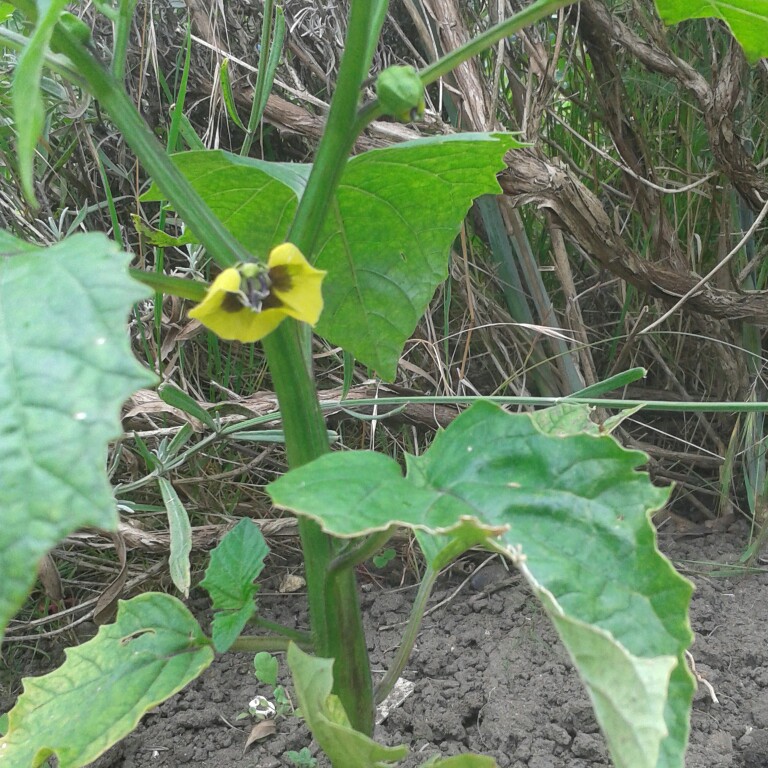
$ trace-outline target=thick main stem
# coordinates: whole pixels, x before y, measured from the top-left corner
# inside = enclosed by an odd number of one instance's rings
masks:
[[[330,565],[338,550],[338,542],[324,533],[314,521],[301,518],[299,528],[305,560],[310,616],[317,654],[335,659],[334,687],[354,728],[368,734],[373,733],[373,692],[367,648],[354,569],[347,568],[330,574]],[[373,48],[370,40],[378,38],[387,0],[357,0],[352,2],[344,53],[327,123],[306,188],[287,239],[310,258],[356,137],[354,127],[361,85],[367,75]],[[295,321],[287,320],[263,342],[282,415],[289,466],[298,467],[328,451],[327,435],[311,373],[303,355],[299,327]]]

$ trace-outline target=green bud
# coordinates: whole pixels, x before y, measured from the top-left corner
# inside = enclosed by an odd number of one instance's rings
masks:
[[[401,122],[408,122],[416,119],[423,114],[425,106],[424,97],[424,88],[417,71],[411,66],[392,66],[382,71],[378,76],[376,82],[376,91],[379,102],[385,113],[394,117]]]

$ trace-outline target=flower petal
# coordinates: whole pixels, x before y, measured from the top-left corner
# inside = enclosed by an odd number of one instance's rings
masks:
[[[323,307],[321,286],[326,273],[311,266],[296,246],[290,243],[284,243],[273,249],[269,254],[268,265],[271,274],[283,275],[286,280],[273,280],[272,293],[284,304],[279,310],[290,316],[314,326],[317,322]],[[280,284],[286,282],[285,286]]]
[[[242,278],[238,268],[227,268],[215,279],[203,301],[188,312],[189,316],[198,320],[206,327],[224,339],[245,342],[253,342],[259,340],[274,330],[287,315],[281,310],[268,310],[257,312],[244,305],[233,311],[224,309],[224,302],[227,297],[239,292]]]
[[[236,312],[226,312],[222,311],[198,318],[202,324],[221,338],[227,340],[235,340],[248,343],[258,341],[270,333],[285,319],[286,315],[283,311],[274,309],[255,312],[246,306]]]
[[[318,321],[323,305],[321,285],[326,273],[311,266],[297,248],[288,242],[271,250],[267,267],[270,279],[269,294],[262,303],[260,293],[258,304],[266,308],[255,312],[256,301],[249,298],[251,281],[264,270],[263,266],[249,263],[226,269],[214,280],[202,302],[189,311],[189,316],[196,319],[223,339],[247,342],[257,341],[273,331],[287,315],[313,325]],[[254,306],[247,306],[250,300]]]
[[[236,268],[229,268],[222,271],[217,277],[209,288],[203,301],[188,312],[189,316],[198,319],[202,322],[209,315],[222,311],[222,304],[227,294],[239,291],[242,277]]]

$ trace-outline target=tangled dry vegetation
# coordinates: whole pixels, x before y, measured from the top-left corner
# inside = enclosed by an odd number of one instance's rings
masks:
[[[405,349],[396,383],[379,383],[363,368],[354,369],[349,398],[398,394],[566,395],[635,365],[649,369],[647,379],[621,393],[624,397],[676,401],[764,400],[762,332],[768,321],[765,257],[768,65],[750,66],[720,23],[700,21],[665,30],[648,0],[582,0],[580,5],[511,38],[429,90],[426,115],[418,124],[375,123],[357,143],[357,152],[433,133],[514,130],[531,146],[511,154],[499,179],[505,194],[476,204],[452,254],[451,277]],[[7,135],[2,147],[10,172],[0,187],[0,218],[5,226],[38,242],[51,242],[80,227],[107,232],[133,250],[139,265],[206,277],[208,265],[193,247],[155,252],[138,233],[133,216],[155,228],[165,214],[137,200],[148,184],[120,137],[82,95],[52,80],[50,131],[41,147],[39,194],[44,210],[34,215],[19,198]],[[252,99],[262,3],[233,0],[223,4],[155,1],[138,4],[127,76],[131,92],[158,136],[167,141],[185,59],[187,19],[191,22],[189,79],[178,149],[198,146],[238,151],[245,136],[230,118],[221,85],[221,64],[228,59],[234,107],[246,122]],[[115,597],[162,578],[168,531],[147,455],[187,424],[202,439],[205,427],[150,392],[140,392],[125,412],[126,433],[110,457],[113,480],[130,513],[112,542],[87,533],[54,552],[38,598],[9,632],[9,640],[38,635],[65,601],[70,621],[87,621],[113,606]],[[738,513],[762,522],[762,420],[726,415],[642,412],[625,422],[619,439],[650,454],[650,469],[659,482],[676,482],[674,513],[660,519],[660,524],[713,525]],[[138,353],[165,378],[226,420],[269,414],[276,407],[259,349],[215,343],[189,321],[179,299],[138,307],[131,325]],[[307,162],[320,136],[342,50],[346,3],[284,0],[287,43],[252,156]],[[209,548],[233,517],[246,515],[268,519],[266,535],[278,553],[290,556],[291,522],[273,518],[260,487],[284,466],[277,443],[235,439],[213,442],[167,473],[193,519],[196,548]],[[511,0],[393,0],[375,66],[406,62],[421,66],[517,7]],[[329,427],[349,447],[384,446],[392,453],[420,450],[456,409],[413,404],[385,419],[360,420],[348,406],[329,410]],[[316,340],[316,363],[323,400],[336,402],[345,380],[342,352]],[[108,27],[94,18],[97,45],[106,59],[112,42]],[[757,483],[757,493],[745,494],[745,481]]]

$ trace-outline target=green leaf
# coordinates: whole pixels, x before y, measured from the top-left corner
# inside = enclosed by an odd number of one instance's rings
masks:
[[[768,3],[764,0],[656,0],[656,5],[660,16],[665,23],[671,25],[688,19],[701,18],[718,18],[726,23],[743,48],[747,57],[751,63],[755,63],[762,57],[768,56]]]
[[[443,494],[427,487],[420,487],[404,479],[399,464],[384,454],[366,451],[327,454],[296,470],[292,470],[266,487],[275,505],[316,519],[326,531],[336,537],[352,538],[383,530],[393,525],[427,530],[434,535],[462,529],[461,516],[467,514],[466,504],[449,494]],[[467,521],[470,531],[479,528],[483,541],[504,531],[504,526],[480,525],[476,521]]]
[[[181,689],[210,665],[214,654],[195,619],[179,600],[164,594],[148,593],[127,601],[121,601],[116,623],[103,626],[92,640],[66,651],[67,659],[61,667],[48,675],[24,680],[24,692],[9,715],[10,731],[0,742],[1,761],[6,765],[38,767],[51,755],[57,754],[60,768],[77,768],[88,764],[135,728],[143,714]]]
[[[647,370],[641,367],[636,367],[627,370],[573,393],[568,397],[575,398],[598,398],[613,390],[623,388],[646,376]]]
[[[188,394],[182,390],[170,384],[166,384],[158,389],[158,393],[163,402],[182,411],[195,418],[211,429],[215,429],[215,422],[212,416],[203,408]]]
[[[285,475],[267,488],[276,504],[315,519],[331,534],[351,537],[395,523],[446,537],[476,519],[477,530],[485,532],[485,546],[504,552],[524,574],[548,611],[586,684],[618,768],[682,767],[693,687],[683,654],[692,640],[687,614],[692,588],[658,551],[649,512],[663,506],[669,491],[655,488],[637,468],[647,460],[643,453],[623,450],[610,436],[574,433],[574,406],[561,406],[555,419],[508,413],[490,403],[478,403],[457,418],[421,457],[406,456],[407,477],[403,478],[398,463],[386,457],[354,452],[330,454]],[[610,657],[615,666],[601,662]]]
[[[7,257],[24,252],[38,252],[42,250],[40,246],[19,239],[6,230],[0,229],[0,254]]]
[[[472,754],[462,754],[447,758],[435,758],[422,765],[422,768],[496,768],[497,764],[495,760],[488,756]]]
[[[15,6],[11,3],[2,2],[0,5],[0,23],[4,23],[11,18],[15,10]]]
[[[402,349],[431,300],[438,285],[447,278],[449,252],[474,197],[500,192],[495,176],[504,166],[503,155],[517,143],[510,135],[462,134],[424,139],[358,155],[349,161],[321,237],[322,246],[315,263],[318,268],[329,271],[324,286],[325,307],[316,331],[375,370],[385,379],[393,380]]]
[[[387,378],[393,379],[401,352],[439,284],[447,278],[450,248],[474,197],[500,192],[495,174],[504,167],[503,154],[520,143],[507,134],[461,134],[429,138],[364,153],[349,160],[321,235],[314,265],[329,272],[323,284],[324,306],[317,332]],[[264,262],[272,246],[284,241],[311,166],[265,162],[217,152],[176,154],[174,162],[243,246]],[[142,200],[162,199],[154,185]]]
[[[5,237],[0,242],[0,494],[3,524],[0,528],[0,630],[20,606],[34,580],[36,564],[55,543],[84,525],[115,530],[118,521],[114,499],[105,471],[107,442],[121,434],[120,405],[134,390],[153,384],[156,379],[133,358],[124,322],[132,304],[146,295],[146,290],[126,275],[128,256],[101,234],[77,235],[47,249],[29,251]]]
[[[213,642],[217,652],[224,652],[230,647],[255,612],[254,597],[259,587],[254,582],[261,572],[269,549],[257,525],[251,519],[242,519],[233,529],[228,532],[211,554],[210,562],[201,584],[211,596],[215,613],[212,625]]]
[[[189,558],[192,545],[192,532],[188,514],[175,489],[168,479],[162,476],[157,478],[168,517],[170,537],[169,567],[172,580],[175,586],[184,597],[188,597],[191,580]]]
[[[41,86],[44,59],[49,49],[50,40],[57,22],[67,4],[67,0],[37,0],[37,22],[27,44],[18,59],[12,82],[12,99],[14,120],[18,137],[17,150],[19,170],[23,192],[26,199],[33,207],[37,207],[34,189],[34,159],[36,147],[44,126],[45,114]]]
[[[377,568],[382,568],[395,558],[397,554],[396,550],[390,547],[383,550],[372,558],[373,565]]]
[[[278,669],[278,660],[273,654],[266,652],[260,652],[255,655],[253,662],[255,675],[260,682],[266,685],[274,687],[277,683]]]
[[[334,768],[389,768],[389,764],[403,758],[408,751],[406,746],[390,747],[379,745],[366,735],[351,728],[346,714],[338,698],[331,693],[333,682],[333,660],[313,657],[303,652],[294,644],[290,642],[287,654],[287,661],[293,677],[296,694],[303,717],[312,734],[329,759]]]
[[[180,153],[173,156],[172,160],[223,223],[254,257],[265,262],[271,249],[284,241],[311,168],[310,164],[272,163],[215,150]],[[154,183],[140,199],[145,202],[165,200]]]
[[[189,230],[185,231],[182,236],[177,237],[155,228],[143,222],[140,216],[136,214],[131,214],[131,218],[134,226],[138,234],[143,237],[146,244],[163,248],[170,247],[180,247],[195,242],[194,238]]]
[[[227,111],[230,117],[237,127],[244,131],[246,127],[241,120],[237,111],[229,74],[229,65],[230,59],[225,58],[222,62],[219,68],[219,72],[222,94]]]

